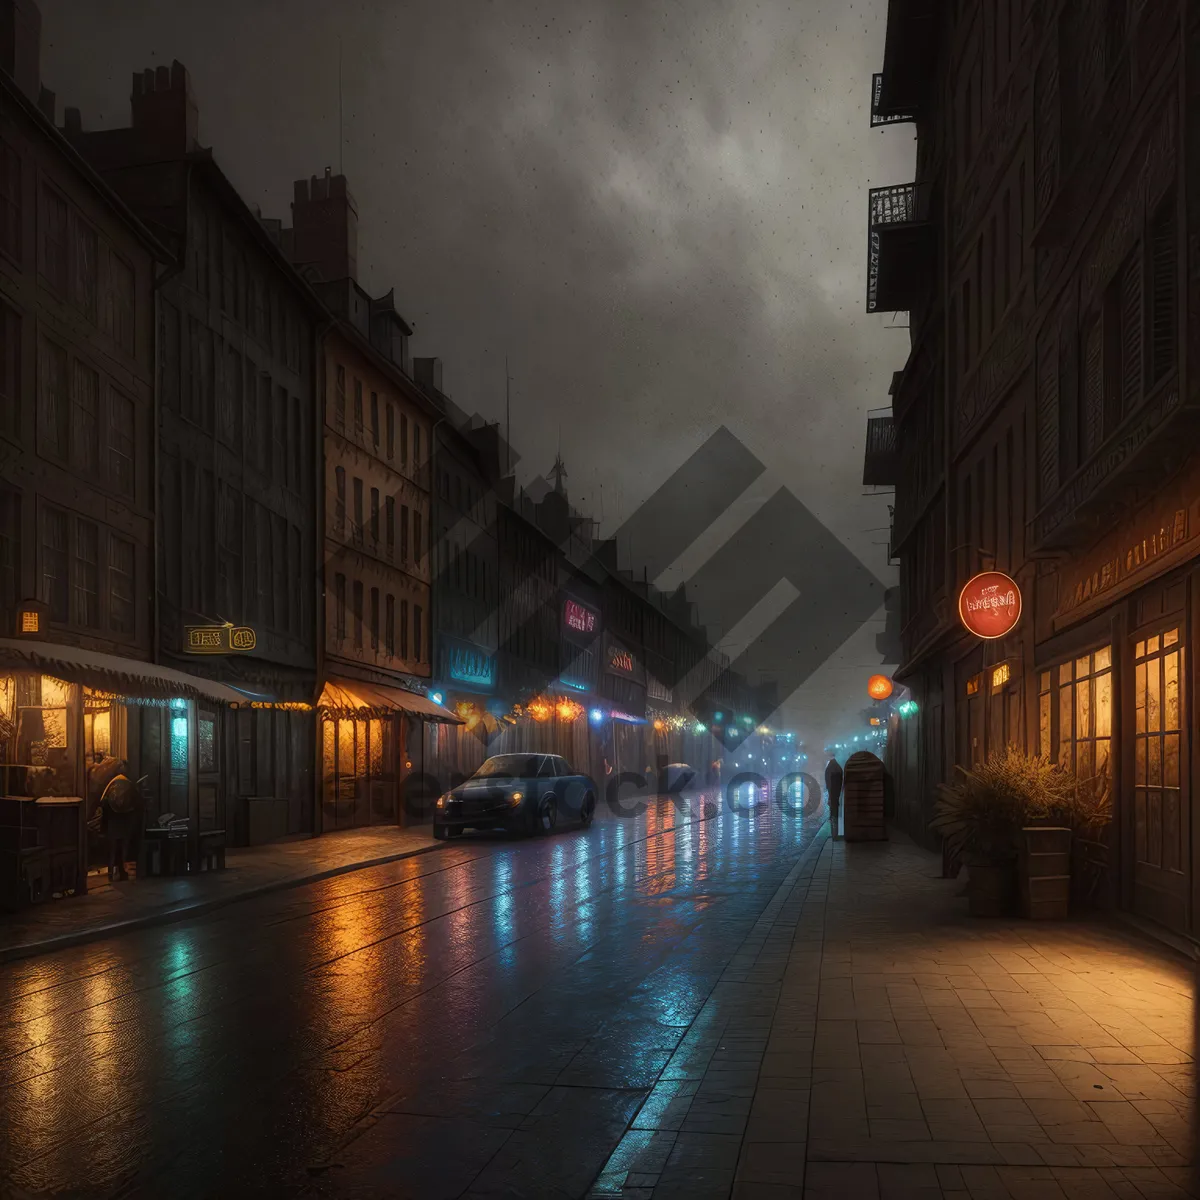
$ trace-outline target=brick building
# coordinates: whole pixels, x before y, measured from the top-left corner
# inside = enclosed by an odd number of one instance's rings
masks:
[[[1196,118],[1200,33],[1191,7],[1168,0],[927,3],[891,0],[882,73],[875,78],[871,123],[916,122],[917,176],[911,184],[871,191],[869,224],[868,311],[910,313],[911,353],[892,390],[897,464],[894,546],[901,559],[903,661],[896,675],[911,688],[919,713],[901,724],[893,746],[898,772],[898,819],[924,837],[935,785],[951,771],[1011,742],[1045,754],[1085,775],[1107,768],[1113,784],[1114,821],[1096,852],[1109,900],[1179,931],[1193,932],[1199,919],[1192,810],[1200,765],[1187,720],[1197,693],[1196,635],[1200,611],[1197,390],[1188,367],[1200,360],[1200,268],[1187,231],[1200,228],[1200,122]],[[958,592],[975,572],[996,567],[1016,579],[1025,611],[1013,635],[993,642],[972,638],[957,619]]]

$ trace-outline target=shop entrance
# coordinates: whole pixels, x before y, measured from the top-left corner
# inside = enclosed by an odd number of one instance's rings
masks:
[[[1133,639],[1134,758],[1132,799],[1134,911],[1173,929],[1186,930],[1188,923],[1188,870],[1191,827],[1187,793],[1188,746],[1184,714],[1183,655],[1180,627],[1176,624],[1152,633],[1140,632]]]
[[[398,734],[394,719],[329,717],[322,721],[324,775],[322,797],[325,831],[380,825],[397,824],[397,785],[396,754]]]

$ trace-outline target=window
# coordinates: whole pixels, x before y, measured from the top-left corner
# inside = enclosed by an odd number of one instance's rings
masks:
[[[413,660],[417,662],[423,661],[422,644],[422,620],[423,614],[421,606],[414,604],[413,611]]]
[[[387,594],[385,601],[385,650],[388,657],[394,657],[396,648],[395,641],[395,597],[391,594]]]
[[[71,295],[72,303],[92,322],[97,321],[98,305],[98,240],[96,232],[79,217],[74,216],[72,233],[72,280]]]
[[[402,504],[400,523],[400,541],[399,558],[401,563],[407,563],[409,548],[409,507]]]
[[[99,426],[98,419],[99,397],[99,375],[93,370],[78,360],[74,364],[72,375],[70,453],[72,465],[85,471],[93,472],[97,469],[99,454]]]
[[[272,391],[270,375],[260,373],[257,378],[258,389],[257,402],[259,467],[264,479],[269,481],[271,477],[273,450]]]
[[[394,557],[395,551],[395,501],[393,496],[387,496],[385,503],[385,548],[386,554],[389,558]]]
[[[231,619],[233,614],[242,611],[242,565],[243,561],[242,538],[242,494],[227,484],[220,484],[218,496],[218,550],[216,578],[217,590],[216,601],[217,615]]]
[[[419,426],[414,423],[413,432],[413,467],[418,469],[421,465],[421,430]]]
[[[109,620],[112,631],[130,636],[135,633],[135,553],[133,543],[112,534],[109,541],[108,586]]]
[[[363,482],[361,478],[354,477],[353,482],[353,517],[352,536],[355,542],[361,542],[363,535],[364,514],[363,509]]]
[[[134,492],[134,472],[135,412],[132,400],[113,389],[109,389],[108,469],[110,482],[115,491],[124,496],[132,496]]]
[[[1184,871],[1187,860],[1186,838],[1188,826],[1182,802],[1182,778],[1186,770],[1182,740],[1181,682],[1183,677],[1179,628],[1174,628],[1138,641],[1135,647],[1134,687],[1135,707],[1134,821],[1136,861],[1176,872]]]
[[[65,460],[68,454],[70,421],[70,402],[68,394],[68,361],[66,351],[53,343],[42,340],[39,349],[39,396],[38,401],[39,449],[49,457]]]
[[[40,568],[41,583],[40,598],[49,608],[49,614],[53,621],[65,623],[69,620],[69,580],[67,518],[65,512],[46,506],[42,513]]]
[[[75,524],[75,534],[73,606],[73,620],[75,624],[93,629],[99,626],[99,528],[92,522],[77,517]]]
[[[1137,405],[1141,397],[1143,323],[1141,309],[1142,255],[1140,243],[1129,255],[1108,288],[1105,299],[1105,434],[1112,432]]]
[[[400,657],[406,660],[409,656],[409,602],[401,599],[400,608]]]
[[[1150,234],[1150,382],[1152,387],[1175,368],[1177,351],[1178,302],[1177,297],[1177,238],[1174,199],[1172,195],[1159,209],[1152,220]]]
[[[0,250],[19,260],[22,248],[22,189],[21,160],[16,151],[6,143],[0,141]]]
[[[1087,779],[1108,768],[1110,753],[1113,696],[1112,692],[1111,647],[1103,647],[1041,673],[1039,679],[1039,750],[1067,769]]]
[[[0,431],[15,435],[19,434],[21,337],[21,320],[18,314],[5,304],[0,303]]]
[[[233,347],[229,346],[226,351],[224,376],[222,380],[218,413],[218,434],[231,448],[238,444],[239,419],[243,403],[242,355]],[[252,425],[247,430],[247,434],[252,434]]]
[[[67,292],[68,270],[68,209],[66,201],[51,187],[44,185],[42,190],[41,219],[41,272],[52,288],[65,298]]]
[[[372,487],[370,494],[370,534],[373,544],[378,547],[380,528],[380,496],[379,489]]]
[[[423,553],[421,512],[414,510],[413,517],[413,555],[414,563],[419,567],[422,565]]]
[[[395,413],[394,406],[389,403],[386,407],[386,453],[389,460],[394,459],[395,445]]]
[[[370,412],[372,443],[375,449],[378,450],[380,443],[380,420],[378,394],[372,390],[370,397]]]
[[[272,471],[275,481],[281,484],[292,483],[292,465],[288,453],[288,399],[286,389],[280,387],[275,389],[274,402]],[[270,381],[268,377],[267,381],[268,397],[270,393]]]
[[[355,580],[353,586],[353,609],[354,631],[354,644],[356,648],[363,649],[363,611],[364,589],[361,581]]]
[[[290,527],[290,546],[288,560],[289,579],[299,580],[304,577],[302,563],[300,530],[295,526]],[[295,635],[300,635],[302,626],[301,609],[301,597],[307,594],[305,589],[298,587],[288,587],[289,606],[289,630]]]
[[[160,359],[159,366],[160,392],[164,404],[170,411],[178,412],[180,408],[180,399],[182,356],[181,319],[179,310],[164,299],[160,299]]]
[[[363,389],[361,380],[355,378],[354,383],[354,433],[355,439],[361,441],[364,435]]]
[[[335,635],[337,639],[344,640],[346,636],[346,577],[339,572],[335,577]]]
[[[110,254],[108,261],[108,331],[118,345],[132,354],[137,345],[137,331],[134,327],[134,308],[136,304],[132,266],[114,254]]]
[[[374,652],[379,650],[380,593],[378,587],[372,587],[370,594],[370,626],[371,648]]]
[[[305,464],[307,455],[307,434],[302,419],[301,399],[297,396],[293,396],[291,402],[291,443],[293,460],[291,465],[293,490],[299,493],[306,474]]]
[[[271,549],[272,557],[273,579],[272,597],[274,606],[273,623],[275,628],[285,631],[288,627],[288,597],[287,540],[288,528],[285,518],[278,514],[272,514],[273,533]],[[293,577],[299,579],[298,573]]]
[[[406,466],[408,459],[408,420],[407,415],[402,413],[400,417],[400,459],[402,466]]]
[[[258,560],[257,589],[257,607],[258,619],[267,625],[274,626],[272,582],[272,556],[274,548],[271,535],[271,514],[263,505],[256,505]]]
[[[1097,313],[1085,327],[1082,339],[1082,373],[1080,393],[1080,434],[1079,445],[1081,461],[1087,459],[1098,449],[1103,437],[1105,404],[1104,395],[1104,333],[1102,315]]]
[[[346,412],[346,388],[345,369],[342,364],[337,364],[336,373],[334,425],[339,432],[344,432]]]
[[[252,620],[261,620],[262,613],[259,607],[261,574],[269,570],[269,565],[262,561],[267,548],[260,541],[260,526],[255,514],[259,507],[253,500],[246,498],[244,504],[244,542],[245,552],[244,575],[245,588],[244,607]]]
[[[0,490],[0,613],[10,620],[18,600],[18,582],[20,563],[19,545],[20,517],[20,499],[16,493]]]

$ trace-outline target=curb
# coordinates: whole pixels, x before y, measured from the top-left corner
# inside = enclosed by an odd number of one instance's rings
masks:
[[[275,892],[306,885],[356,871],[370,868],[443,849],[448,843],[437,844],[345,864],[306,875],[273,881],[233,894],[200,901],[68,933],[39,941],[0,947],[0,963],[38,956],[86,943],[120,935],[135,930],[173,923],[203,915],[227,906]]]

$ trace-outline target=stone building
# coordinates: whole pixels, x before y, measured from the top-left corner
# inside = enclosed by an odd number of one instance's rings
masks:
[[[871,123],[916,122],[916,180],[870,193],[868,310],[910,313],[911,352],[893,387],[897,471],[894,546],[901,559],[903,660],[897,676],[911,688],[918,712],[900,725],[898,819],[924,837],[935,785],[958,763],[969,764],[1010,743],[1041,752],[1086,777],[1106,770],[1113,786],[1114,819],[1089,852],[1104,898],[1181,932],[1193,932],[1199,915],[1192,812],[1200,768],[1187,717],[1196,698],[1200,533],[1196,417],[1200,399],[1188,368],[1200,352],[1200,270],[1185,248],[1200,216],[1198,85],[1200,30],[1180,5],[1154,0],[961,2],[943,7],[891,0],[882,73],[875,78]],[[956,615],[960,590],[982,569],[999,569],[1019,584],[1023,614],[1011,636],[985,642],[968,634]]]

